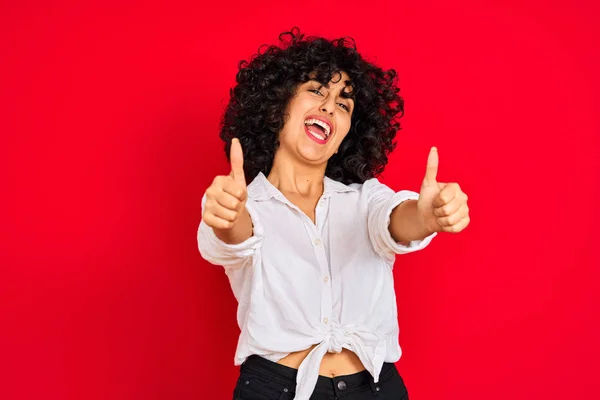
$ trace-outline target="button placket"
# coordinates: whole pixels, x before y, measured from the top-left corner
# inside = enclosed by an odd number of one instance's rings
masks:
[[[331,320],[332,306],[332,298],[331,285],[327,284],[330,280],[328,258],[326,253],[326,249],[324,245],[323,238],[324,227],[328,211],[327,205],[328,205],[326,197],[320,199],[316,211],[316,218],[317,226],[313,225],[315,235],[312,238],[313,247],[321,276],[325,284],[324,283],[321,289],[321,318],[320,322],[325,326],[328,326]]]
[[[320,246],[315,248],[317,254],[317,258],[319,265],[320,275],[327,278],[321,278],[325,281],[321,288],[321,319],[323,323],[327,325],[331,318],[332,308],[332,298],[331,285],[326,283],[330,280],[328,276],[329,270],[325,251],[324,246]]]

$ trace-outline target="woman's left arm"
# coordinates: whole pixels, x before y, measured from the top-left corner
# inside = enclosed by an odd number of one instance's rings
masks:
[[[406,200],[395,207],[391,214],[389,229],[392,238],[399,243],[405,244],[415,240],[420,240],[436,232],[447,232],[458,233],[467,227],[470,221],[469,210],[467,203],[468,197],[457,183],[441,183],[436,180],[439,161],[437,150],[434,146],[429,153],[426,173],[421,188],[418,200]]]

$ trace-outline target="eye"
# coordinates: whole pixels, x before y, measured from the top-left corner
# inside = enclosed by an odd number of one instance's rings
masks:
[[[347,111],[349,111],[349,107],[342,103],[338,103],[338,105]]]
[[[319,91],[321,90],[315,89],[310,89],[307,91],[312,92],[318,95],[323,96],[323,94]]]

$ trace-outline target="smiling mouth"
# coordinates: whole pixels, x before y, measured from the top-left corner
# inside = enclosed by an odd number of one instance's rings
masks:
[[[306,132],[314,138],[323,143],[327,141],[331,134],[331,127],[325,122],[315,118],[309,118],[304,121]]]

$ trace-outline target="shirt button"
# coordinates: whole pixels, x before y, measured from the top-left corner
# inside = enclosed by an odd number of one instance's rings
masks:
[[[324,277],[324,281],[326,284],[329,280],[329,277],[327,276]]]
[[[328,324],[328,319],[326,316],[324,319],[323,317],[323,322],[324,324]]]
[[[321,240],[318,238],[316,239],[315,239],[313,243],[314,243],[315,246],[319,246],[321,244]]]

